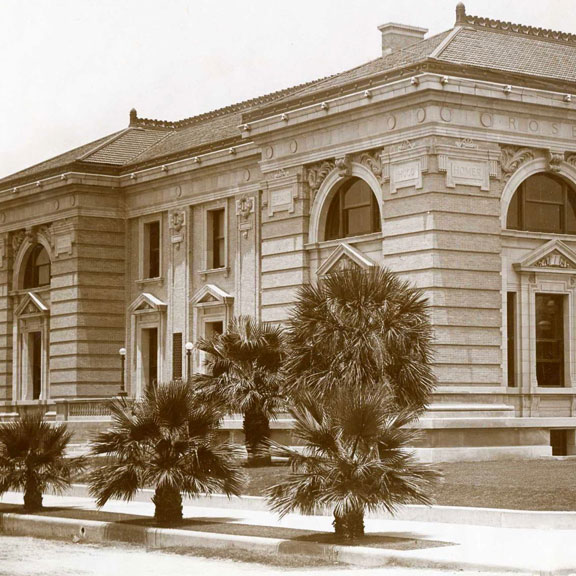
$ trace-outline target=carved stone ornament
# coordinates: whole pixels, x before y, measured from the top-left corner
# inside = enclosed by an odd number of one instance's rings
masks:
[[[244,196],[236,201],[236,214],[239,220],[239,228],[242,232],[244,238],[248,238],[248,231],[253,228],[253,220],[252,216],[254,212],[254,197]]]
[[[464,138],[456,142],[456,146],[463,149],[478,149],[477,143],[476,145],[473,140],[469,138]]]
[[[335,167],[335,162],[332,160],[325,160],[307,167],[306,178],[311,194],[311,200],[312,200],[326,177]]]
[[[335,159],[335,167],[337,168],[339,176],[343,177],[350,176],[352,168],[351,164],[351,160],[348,154],[341,157]]]
[[[381,151],[369,151],[361,154],[358,159],[359,163],[367,167],[375,176],[382,185],[383,178],[383,173],[381,157]]]
[[[504,181],[507,181],[512,175],[522,164],[535,158],[535,153],[533,149],[510,146],[502,146],[501,167]]]
[[[549,170],[556,172],[560,171],[561,164],[564,162],[564,154],[560,152],[550,151],[548,160]]]
[[[169,218],[169,226],[171,233],[171,243],[175,245],[177,250],[179,250],[180,246],[184,239],[183,229],[185,225],[186,219],[185,210],[175,210],[170,213]]]
[[[46,241],[48,245],[52,248],[54,247],[54,241],[53,234],[52,225],[43,225],[38,228],[37,235],[42,237]]]
[[[544,257],[537,261],[534,266],[538,267],[549,268],[557,268],[568,269],[573,268],[572,263],[566,259],[563,255],[558,252],[551,252]]]
[[[12,250],[14,254],[17,254],[23,242],[26,237],[26,230],[18,230],[12,233]]]
[[[571,154],[567,156],[566,161],[569,164],[574,167],[576,167],[576,154]]]
[[[415,143],[410,140],[407,139],[401,143],[395,149],[399,152],[406,151],[414,149],[415,145]]]

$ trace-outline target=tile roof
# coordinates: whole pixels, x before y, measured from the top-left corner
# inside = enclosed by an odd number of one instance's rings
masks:
[[[439,60],[461,65],[468,65],[522,75],[576,82],[576,44],[559,41],[552,41],[542,37],[496,30],[477,28],[462,28],[444,48],[438,56]]]
[[[373,82],[382,82],[416,68],[431,66],[435,70],[451,70],[459,75],[473,77],[481,71],[506,80],[513,76],[515,83],[530,85],[545,83],[553,89],[564,89],[576,84],[576,35],[467,15],[463,4],[456,7],[457,18],[454,28],[352,69],[338,74],[176,122],[138,118],[135,111],[131,112],[130,127],[9,176],[0,180],[0,188],[55,174],[60,170],[72,168],[117,173],[145,166],[155,165],[186,155],[226,147],[242,140],[238,126],[244,122],[343,93],[355,91]]]
[[[169,135],[170,131],[164,130],[145,129],[137,127],[135,128],[129,128],[107,142],[79,158],[83,162],[97,163],[121,166],[129,163],[135,160],[148,149]]]

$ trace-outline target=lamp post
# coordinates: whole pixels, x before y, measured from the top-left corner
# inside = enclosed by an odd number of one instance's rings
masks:
[[[125,363],[126,349],[123,347],[119,349],[119,353],[121,360],[121,386],[118,396],[126,396],[127,394],[125,387]]]
[[[186,361],[187,371],[186,373],[188,381],[190,379],[191,371],[191,353],[193,349],[194,345],[190,342],[189,341],[185,343],[186,357]]]

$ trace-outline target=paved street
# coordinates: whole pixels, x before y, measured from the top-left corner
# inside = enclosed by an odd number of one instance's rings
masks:
[[[132,575],[145,576],[181,576],[202,574],[202,576],[237,576],[257,574],[273,576],[287,574],[294,576],[317,574],[325,576],[453,576],[457,574],[462,576],[462,572],[448,572],[401,569],[358,569],[315,567],[305,569],[301,568],[269,567],[259,564],[167,553],[158,551],[150,551],[134,546],[100,546],[16,537],[0,537],[0,576],[128,576]],[[490,576],[499,576],[491,571]],[[477,576],[481,573],[467,573]]]

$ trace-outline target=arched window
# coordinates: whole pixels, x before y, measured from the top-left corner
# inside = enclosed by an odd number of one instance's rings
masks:
[[[545,173],[540,173],[527,178],[519,187],[515,193],[509,205],[507,217],[507,229],[566,234],[576,234],[576,193],[570,185],[562,179]]]
[[[360,178],[353,177],[348,179],[341,184],[332,199],[327,214],[325,233],[325,240],[329,240],[367,234],[381,231],[380,213],[378,207],[377,200],[370,186]]]
[[[24,277],[23,288],[35,288],[50,285],[50,260],[47,252],[44,247],[39,244],[37,244],[32,250],[28,257],[25,270]]]

